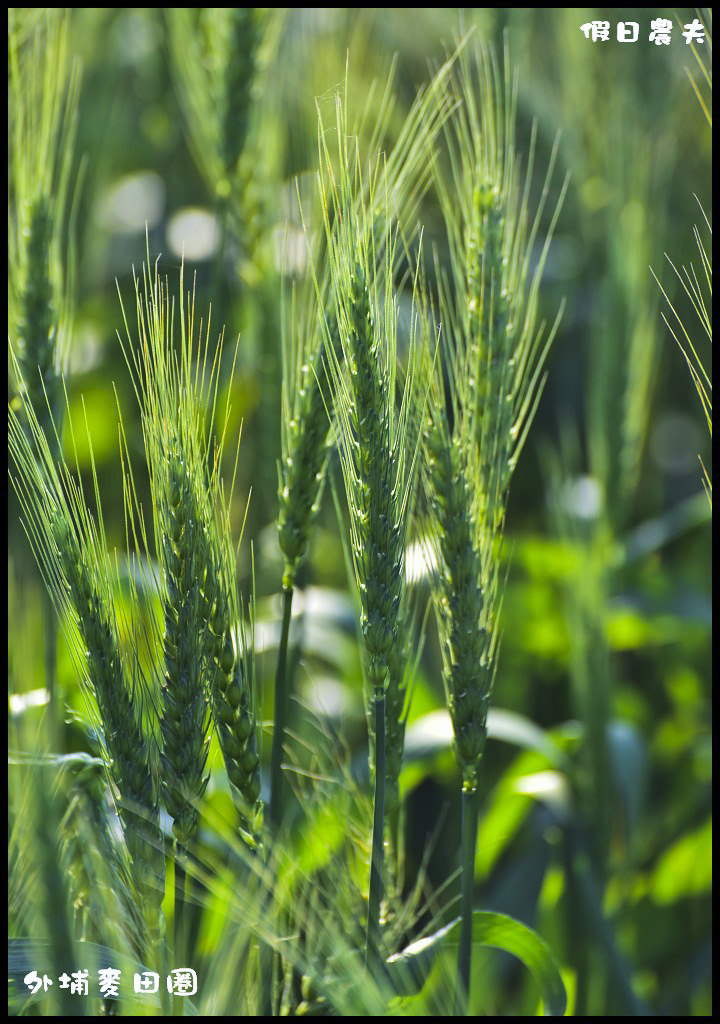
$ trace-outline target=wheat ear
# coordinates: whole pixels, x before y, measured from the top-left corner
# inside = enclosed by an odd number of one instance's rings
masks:
[[[167,723],[163,731],[167,793],[181,842],[186,842],[196,821],[196,805],[204,789],[206,707],[211,712],[236,803],[243,817],[245,837],[256,844],[262,816],[258,737],[254,705],[255,685],[251,646],[245,634],[243,604],[238,595],[235,568],[237,550],[232,540],[229,509],[233,494],[223,497],[221,466],[227,422],[216,423],[218,375],[222,351],[222,339],[210,359],[210,331],[195,328],[193,295],[185,297],[181,273],[180,352],[173,348],[173,312],[166,285],[146,268],[136,292],[140,349],[133,357],[129,341],[123,344],[141,407],[153,498],[156,538],[160,538],[160,559],[165,573],[167,593],[165,637]],[[209,425],[201,417],[201,408],[210,407]],[[170,688],[177,679],[181,683],[174,696]],[[218,427],[220,438],[213,441],[213,427]],[[191,623],[192,638],[183,635]]]
[[[282,625],[275,682],[275,707],[271,761],[271,817],[276,826],[281,822],[284,810],[284,788],[281,765],[283,752],[288,695],[287,656],[294,588],[298,570],[306,554],[313,525],[318,513],[331,445],[326,347],[336,352],[339,344],[335,318],[319,316],[311,304],[315,297],[308,286],[304,310],[298,312],[294,302],[290,326],[283,334],[290,337],[284,348],[282,440],[283,456],[278,468],[278,526],[280,547],[284,556]]]
[[[152,745],[142,723],[143,692],[139,675],[132,690],[127,685],[112,599],[112,574],[106,549],[101,513],[95,523],[88,511],[82,490],[63,462],[56,466],[54,455],[30,406],[24,410],[32,431],[33,445],[29,442],[14,411],[9,412],[9,449],[17,474],[11,478],[22,507],[26,532],[68,639],[91,711],[94,706],[102,750],[114,791],[133,868],[135,883],[144,901],[148,923],[156,930],[160,927],[164,857],[159,821],[157,772]]]
[[[462,923],[458,967],[458,1008],[469,999],[473,875],[477,822],[477,772],[485,742],[488,705],[497,663],[497,634],[501,589],[498,585],[497,562],[510,482],[542,390],[541,372],[558,321],[548,334],[536,321],[540,279],[563,193],[540,245],[538,236],[555,156],[553,151],[538,210],[530,217],[528,196],[533,162],[532,147],[525,184],[521,184],[514,144],[516,80],[511,83],[506,53],[504,81],[495,56],[479,42],[461,54],[456,88],[457,106],[447,128],[451,172],[447,177],[438,162],[437,182],[450,246],[451,266],[449,278],[441,277],[440,302],[444,330],[443,361],[449,387],[449,408],[445,408],[443,380],[435,378],[436,395],[425,436],[426,487],[431,521],[429,532],[438,572],[433,589],[443,657],[443,675],[453,726],[455,755],[462,772]]]
[[[60,9],[46,9],[37,20],[31,38],[23,41],[17,25],[18,12],[11,8],[9,12],[8,54],[9,68],[8,294],[9,320],[17,325],[16,352],[25,394],[56,457],[60,458],[63,411],[61,375],[66,363],[72,316],[73,216],[67,217],[75,134],[79,73],[69,54],[69,13]],[[59,726],[55,707],[56,645],[57,622],[45,590],[45,672],[53,730]]]
[[[395,238],[388,213],[372,190],[372,183],[380,181],[381,160],[362,169],[355,142],[346,138],[342,107],[338,102],[336,127],[338,142],[337,160],[332,160],[321,124],[321,160],[320,183],[332,286],[332,301],[337,317],[342,358],[329,358],[337,438],[349,514],[349,545],[359,599],[367,698],[371,709],[375,750],[373,844],[365,963],[374,967],[380,952],[379,911],[383,863],[384,800],[386,769],[386,705],[391,653],[398,636],[398,624],[404,585],[404,556],[414,484],[414,453],[407,448],[408,424],[414,414],[412,370],[408,373],[399,409],[396,404],[397,358],[397,312],[391,275],[395,262]]]

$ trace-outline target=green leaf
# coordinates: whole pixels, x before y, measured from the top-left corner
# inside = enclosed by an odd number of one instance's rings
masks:
[[[519,537],[513,537],[511,541],[506,541],[503,553],[508,560],[512,557],[513,563],[534,579],[556,582],[571,580],[582,564],[583,552],[581,546],[568,540],[547,539],[541,536],[526,535]]]
[[[700,895],[711,890],[712,882],[712,824],[709,818],[699,829],[683,836],[665,851],[658,863],[653,875],[650,889],[653,900],[661,906],[673,903],[680,899]]]
[[[567,760],[563,751],[546,732],[522,715],[505,709],[490,708],[487,718],[487,732],[489,738],[503,741],[521,748],[538,752],[553,766],[561,769],[567,767]],[[408,726],[405,743],[405,763],[426,759],[450,747],[452,740],[452,726],[449,714],[446,710],[438,710],[425,715]]]
[[[503,741],[528,750],[533,750],[545,756],[552,765],[559,769],[568,768],[568,762],[564,753],[547,733],[524,716],[516,712],[498,708],[491,708],[488,713],[487,723],[488,737]]]
[[[549,947],[533,930],[515,919],[503,914],[476,910],[473,914],[473,944],[499,949],[518,958],[532,974],[541,991],[546,1015],[564,1015],[566,1007],[566,993],[557,962]],[[460,918],[431,935],[412,943],[401,952],[388,958],[387,966],[396,985],[406,990],[408,986],[422,987],[439,952],[458,948],[460,939]]]
[[[84,752],[76,752],[62,755],[48,754],[33,754],[20,751],[10,751],[8,755],[8,764],[24,766],[50,765],[60,768],[79,769],[91,767],[100,770],[104,767],[104,760],[94,757]]]

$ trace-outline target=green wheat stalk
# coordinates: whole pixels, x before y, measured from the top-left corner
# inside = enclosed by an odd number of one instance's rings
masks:
[[[197,829],[198,803],[206,787],[208,697],[202,682],[207,622],[202,610],[201,569],[206,557],[203,533],[199,519],[202,481],[193,472],[198,456],[195,414],[180,386],[173,387],[170,346],[172,313],[169,297],[156,275],[155,281],[147,281],[144,296],[136,281],[136,290],[140,352],[145,361],[138,374],[144,437],[151,488],[154,535],[162,574],[163,637],[162,642],[164,664],[160,718],[162,742],[162,789],[164,803],[173,821],[173,832],[178,844],[187,845]]]
[[[469,1004],[473,878],[477,824],[477,775],[486,737],[487,711],[497,667],[499,617],[502,589],[498,574],[498,558],[510,482],[543,389],[542,370],[558,321],[549,332],[537,320],[540,281],[564,188],[544,237],[540,239],[540,220],[547,198],[556,152],[552,153],[539,204],[531,215],[528,196],[533,175],[534,134],[523,183],[514,144],[516,78],[511,82],[506,53],[503,78],[495,55],[480,42],[461,53],[456,84],[458,105],[447,126],[448,170],[438,161],[436,177],[450,248],[450,274],[439,274],[442,341],[432,371],[434,392],[428,404],[424,433],[424,482],[429,516],[427,538],[436,573],[432,588],[443,658],[443,678],[453,726],[455,756],[462,773],[462,929],[458,966],[458,1007]]]
[[[97,519],[90,514],[78,474],[72,474],[65,462],[55,462],[56,443],[50,446],[31,406],[26,402],[23,415],[31,431],[31,440],[11,407],[8,421],[11,480],[22,508],[23,525],[62,627],[78,672],[89,715],[94,722],[106,768],[121,819],[135,884],[151,934],[161,934],[164,857],[159,821],[158,769],[152,739],[143,721],[147,689],[139,666],[139,651],[133,646],[129,667],[122,647],[113,601],[113,586],[116,575],[108,554],[94,462],[92,466]]]
[[[278,468],[278,520],[279,542],[285,561],[282,585],[283,613],[275,683],[275,712],[271,761],[271,815],[276,827],[283,818],[283,783],[281,766],[288,696],[287,655],[293,596],[298,570],[306,554],[313,526],[318,513],[331,447],[326,350],[337,351],[339,344],[337,322],[331,314],[326,317],[317,307],[313,290],[308,288],[303,309],[293,302],[291,324],[284,336],[291,339],[284,347],[282,439],[282,459]]]
[[[73,152],[76,127],[79,69],[71,57],[69,45],[69,13],[61,9],[46,9],[30,24],[24,21],[18,8],[9,10],[8,56],[9,62],[8,128],[9,132],[8,202],[8,301],[9,323],[20,373],[16,380],[36,414],[57,459],[60,455],[63,406],[61,376],[67,362],[71,331],[74,272],[72,189]],[[51,715],[55,708],[56,626],[51,605],[46,600],[45,653],[46,686],[50,695]]]
[[[301,283],[301,300],[293,300],[289,324],[286,316],[283,340],[282,457],[279,468],[279,543],[285,559],[283,582],[283,613],[276,675],[275,712],[271,766],[271,815],[276,824],[282,819],[283,787],[281,766],[287,705],[286,666],[293,594],[297,572],[306,553],[312,527],[318,511],[331,445],[332,396],[328,393],[328,362],[338,363],[343,356],[330,281],[332,274],[332,248],[321,225],[314,224],[315,205],[299,200],[311,271]],[[382,225],[394,217],[411,230],[421,197],[431,183],[427,155],[453,104],[446,87],[453,57],[441,67],[427,87],[419,91],[396,142],[385,161],[379,162],[370,178],[355,180],[356,195],[346,197],[373,232],[376,262],[380,263],[388,237]],[[406,655],[412,645],[413,630],[405,629],[405,640],[394,652],[387,711],[393,756],[388,762],[393,808],[396,800],[407,709]],[[364,133],[371,139],[371,153],[376,151],[385,131],[392,107],[394,76],[390,74],[373,123],[357,126],[356,134]],[[325,147],[321,154],[326,176],[349,173],[343,162],[348,154]],[[325,190],[321,209],[328,230],[338,211]],[[367,709],[372,761],[374,754],[372,713]],[[403,603],[403,622],[412,617]],[[347,121],[347,109],[342,107],[343,124]],[[347,103],[348,84],[346,79],[344,94]],[[370,213],[360,213],[364,205]]]
[[[237,546],[232,539],[230,516],[234,479],[226,496],[221,471],[230,407],[221,419],[216,406],[223,339],[211,354],[209,324],[196,326],[194,292],[185,295],[182,271],[180,278],[180,343],[176,350],[174,335],[175,311],[167,283],[146,267],[136,285],[138,349],[133,350],[129,327],[123,310],[127,340],[122,342],[141,409],[147,461],[150,473],[155,543],[164,577],[166,685],[182,677],[188,652],[177,625],[181,619],[196,630],[193,671],[196,682],[188,701],[196,731],[180,743],[183,758],[192,758],[192,765],[167,764],[177,778],[189,774],[182,784],[192,795],[188,805],[195,805],[204,790],[205,741],[199,738],[204,731],[205,705],[209,706],[236,800],[251,839],[262,821],[257,726],[255,715],[255,681],[242,601],[236,583]],[[136,509],[142,543],[147,548],[148,541],[129,464],[126,475]],[[196,828],[196,813],[184,802],[190,828]],[[184,840],[191,834],[177,815],[173,815]],[[177,746],[168,731],[168,748],[174,752]],[[174,795],[170,797],[174,809],[180,811]],[[233,462],[237,468],[238,448]]]
[[[112,833],[103,794],[102,776],[93,764],[78,771],[67,788],[65,811],[60,822],[61,866],[66,875],[71,896],[73,928],[82,941],[104,942],[117,949],[134,943],[138,955],[144,956],[143,944],[135,939],[143,931],[139,926],[140,909],[132,896],[132,883],[118,843]]]
[[[254,705],[255,684],[235,577],[236,551],[231,541],[229,507],[225,505],[220,470],[229,408],[217,442],[213,437],[222,343],[210,359],[209,328],[196,331],[194,293],[186,296],[180,271],[180,346],[176,352],[173,331],[175,315],[168,285],[149,270],[149,257],[141,281],[136,280],[136,300],[138,349],[134,352],[123,308],[127,341],[122,343],[141,409],[146,458],[149,471],[155,545],[162,578],[159,582],[163,608],[163,671],[160,722],[163,801],[173,821],[175,848],[174,947],[178,956],[185,939],[186,871],[198,823],[199,807],[209,776],[206,772],[210,719],[214,723],[245,839],[256,846],[262,817],[260,768]],[[126,462],[126,488],[137,513],[137,538],[148,551],[148,538],[128,458]]]
[[[331,295],[337,323],[342,360],[330,352],[329,364],[338,447],[349,515],[349,545],[360,604],[360,629],[363,640],[367,700],[372,709],[375,756],[374,822],[365,964],[375,967],[379,952],[379,909],[382,884],[386,742],[386,698],[389,682],[391,653],[398,640],[398,619],[404,591],[404,554],[408,533],[417,461],[407,441],[414,434],[417,402],[414,374],[414,332],[410,341],[409,369],[403,386],[398,383],[397,350],[398,316],[392,276],[396,263],[396,239],[390,218],[375,197],[375,183],[381,181],[382,159],[375,158],[365,170],[355,140],[347,137],[343,105],[338,97],[333,132],[327,131],[320,120],[320,161],[319,182],[331,279]],[[399,405],[395,399],[398,385],[402,394]],[[330,152],[332,134],[338,151]]]

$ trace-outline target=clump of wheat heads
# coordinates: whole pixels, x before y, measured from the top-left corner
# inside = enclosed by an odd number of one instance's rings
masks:
[[[272,764],[271,813],[275,822],[281,819],[282,790],[281,761],[287,695],[285,678],[292,595],[297,571],[305,555],[322,490],[331,442],[329,432],[333,401],[327,386],[327,362],[342,361],[343,355],[330,284],[332,266],[324,230],[316,231],[312,214],[317,212],[314,202],[299,199],[311,272],[301,284],[301,301],[293,303],[289,324],[285,321],[283,362],[282,457],[279,472],[279,542],[285,558],[283,585],[283,617],[278,658]],[[411,229],[420,200],[431,180],[431,166],[426,157],[451,107],[447,81],[453,59],[442,65],[426,88],[420,89],[389,155],[368,178],[355,180],[356,194],[346,199],[365,209],[364,217],[373,230],[376,262],[379,266],[387,236],[383,224],[394,218]],[[396,806],[407,706],[408,681],[406,656],[413,642],[416,617],[403,603],[401,619],[409,628],[401,630],[404,641],[393,649],[386,713],[391,755],[387,762],[392,807]],[[370,151],[375,153],[385,133],[393,107],[394,76],[391,71],[372,124],[360,125],[356,134],[367,133],[371,141]],[[345,174],[343,150],[324,149],[325,175],[332,177],[334,164]],[[375,753],[371,707],[367,707],[372,759]],[[336,211],[325,206],[322,215],[329,225]],[[343,92],[347,103],[348,81]]]
[[[215,439],[218,381],[222,341],[210,359],[210,329],[195,325],[194,295],[185,295],[182,273],[180,283],[180,344],[176,351],[174,339],[174,306],[158,272],[145,268],[142,281],[135,282],[139,347],[133,354],[127,320],[125,349],[141,409],[147,461],[150,473],[156,548],[164,577],[165,724],[163,730],[166,801],[181,843],[190,838],[197,824],[197,802],[205,789],[206,711],[208,704],[224,758],[234,798],[242,817],[247,838],[255,842],[262,819],[261,789],[253,664],[244,624],[244,607],[238,591],[235,572],[237,549],[232,540],[230,514],[232,494],[224,496],[221,468],[229,407]]]
[[[94,722],[120,815],[135,882],[149,925],[156,934],[160,931],[165,856],[159,824],[158,768],[151,739],[142,720],[146,694],[133,649],[130,681],[127,677],[127,658],[121,647],[112,596],[114,575],[107,549],[93,462],[93,480],[98,508],[97,520],[91,516],[80,484],[64,462],[58,464],[29,403],[24,410],[33,435],[29,441],[15,412],[9,409],[9,451],[15,471],[11,478],[22,509],[24,527],[61,622],[79,674],[89,714]]]
[[[462,852],[463,925],[459,963],[459,1000],[467,999],[469,990],[473,868],[477,823],[477,773],[485,742],[488,705],[496,668],[500,596],[497,563],[510,481],[540,397],[542,367],[554,333],[537,324],[538,290],[559,203],[542,244],[538,234],[554,161],[554,150],[539,205],[532,218],[528,207],[533,164],[532,144],[524,185],[521,181],[514,144],[515,83],[509,83],[507,54],[503,81],[496,58],[479,42],[461,54],[456,84],[458,104],[447,126],[449,173],[437,162],[437,182],[450,248],[450,274],[440,277],[440,308],[443,327],[442,361],[436,363],[435,396],[428,404],[425,434],[425,481],[430,515],[429,536],[437,569],[433,592],[443,654],[443,675],[453,726],[455,755],[462,772],[463,827]]]

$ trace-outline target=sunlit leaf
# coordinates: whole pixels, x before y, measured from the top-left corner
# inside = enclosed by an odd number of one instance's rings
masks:
[[[473,914],[473,944],[500,949],[518,958],[530,971],[541,991],[547,1015],[564,1015],[566,1004],[566,992],[555,957],[545,942],[530,928],[507,915],[476,910]],[[436,957],[441,950],[458,948],[460,938],[460,918],[435,933],[413,943],[401,952],[390,957],[387,962],[392,977],[403,990],[422,987]]]
[[[712,821],[708,819],[699,829],[685,835],[668,848],[662,856],[654,872],[651,884],[651,895],[658,904],[669,904],[683,898],[694,896],[710,891],[712,884]]]

